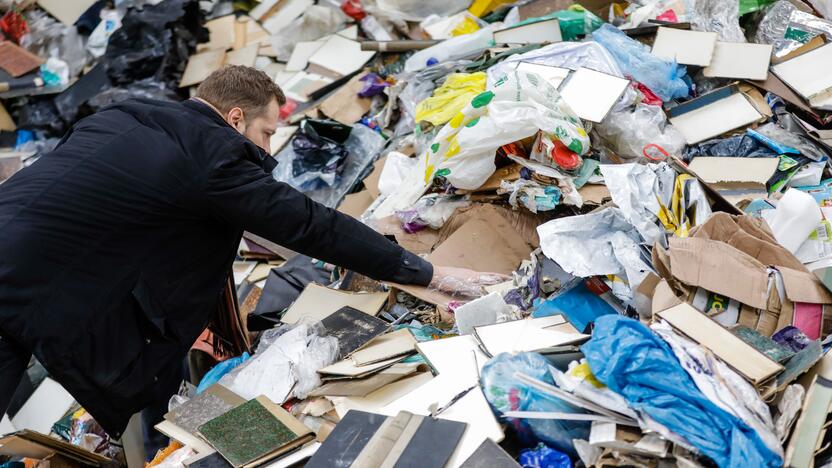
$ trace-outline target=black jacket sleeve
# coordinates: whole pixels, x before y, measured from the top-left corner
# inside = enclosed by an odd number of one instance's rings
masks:
[[[287,184],[275,181],[263,168],[243,157],[223,161],[209,172],[204,192],[210,209],[216,217],[298,252],[357,272],[375,279],[405,284],[428,285],[433,275],[433,268],[430,263],[392,242],[377,232],[351,217],[313,201]]]

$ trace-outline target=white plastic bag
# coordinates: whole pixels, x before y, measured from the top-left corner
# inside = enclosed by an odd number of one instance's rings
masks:
[[[564,101],[556,89],[537,74],[513,70],[494,83],[487,91],[477,96],[439,131],[425,155],[426,161],[425,182],[426,186],[436,176],[443,176],[455,187],[465,189],[477,189],[495,171],[494,158],[496,151],[500,146],[529,137],[540,131],[559,140],[572,151],[578,154],[585,154],[589,149],[589,138],[579,119]]]

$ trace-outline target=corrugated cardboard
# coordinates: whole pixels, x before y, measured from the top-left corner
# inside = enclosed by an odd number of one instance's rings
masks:
[[[83,465],[92,466],[100,466],[113,462],[108,458],[55,438],[32,431],[24,430],[6,436],[0,439],[0,455],[20,456],[38,459],[42,459],[56,453],[73,460]]]
[[[656,314],[661,318],[667,321],[674,328],[709,350],[755,385],[759,385],[779,373],[783,371],[783,367],[760,352],[705,315],[688,304],[681,304]]]
[[[374,199],[378,198],[381,195],[378,187],[379,180],[386,161],[386,156],[384,156],[375,161],[373,165],[373,171],[365,178],[363,182],[367,190]]]
[[[364,84],[361,79],[366,75],[358,74],[323,101],[319,108],[322,113],[334,120],[346,125],[351,125],[359,121],[370,109],[372,103],[371,99],[358,96]]]
[[[347,195],[338,207],[338,211],[356,218],[360,217],[373,202],[374,200],[367,190]]]
[[[766,191],[766,184],[776,171],[779,163],[779,158],[713,157],[696,157],[691,161],[689,168],[704,180],[718,190],[749,189]]]
[[[492,273],[511,274],[523,259],[528,258],[532,250],[507,220],[495,211],[484,210],[466,222],[437,247],[427,258],[433,264],[439,266],[450,266],[469,269],[474,271]],[[446,305],[454,298],[443,293],[423,287],[402,285],[395,286],[427,302],[439,305]]]

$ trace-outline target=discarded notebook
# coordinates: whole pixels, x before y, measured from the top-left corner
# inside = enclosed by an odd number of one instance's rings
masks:
[[[563,98],[569,106],[580,118],[597,123],[602,122],[630,84],[629,80],[582,67],[570,74],[569,78],[564,82],[560,91]]]
[[[832,43],[831,43],[771,67],[772,72],[807,101],[811,107],[827,110],[832,110]]]
[[[768,72],[773,45],[764,44],[717,42],[710,65],[703,70],[703,75],[707,77],[758,80],[765,80]]]
[[[446,465],[457,446],[466,427],[466,423],[437,419],[427,416],[415,415],[404,411],[395,416],[383,418],[379,415],[357,411],[350,411],[307,464],[307,468],[328,468],[333,466],[352,467],[375,467],[386,466],[397,468],[441,467]]]
[[[574,329],[561,314],[553,316],[533,319],[516,320],[492,325],[475,327],[474,335],[478,342],[493,356],[506,352],[510,353],[527,352],[538,352],[544,354],[565,345],[580,343],[588,339],[590,335],[568,332]]]
[[[339,349],[339,358],[344,358],[372,339],[388,331],[390,327],[388,323],[373,316],[351,307],[346,306],[320,321],[327,331],[327,335],[338,339]]]
[[[762,116],[745,95],[730,86],[712,92],[677,106],[668,111],[668,117],[673,126],[683,134],[688,144],[694,144],[709,139],[759,120]]]
[[[562,41],[561,29],[559,20],[555,19],[530,22],[495,31],[493,35],[495,44],[520,44],[543,43],[553,43]]]
[[[497,444],[490,439],[486,439],[476,450],[473,454],[464,461],[460,468],[520,468],[520,465]]]
[[[663,27],[659,26],[652,50],[653,55],[685,65],[694,65],[704,67],[710,65],[718,37],[717,33],[685,30]]]
[[[411,376],[418,372],[427,372],[427,366],[416,363],[394,363],[394,364],[364,378],[332,380],[325,383],[311,393],[311,396],[342,396],[363,397],[387,385]]]
[[[236,468],[247,468],[259,465],[295,450],[315,438],[313,432],[278,405],[262,396],[249,401],[202,425],[199,429],[199,433],[227,460]]]

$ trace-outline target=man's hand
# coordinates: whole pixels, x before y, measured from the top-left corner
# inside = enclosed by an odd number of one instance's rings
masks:
[[[437,290],[454,296],[459,295],[469,297],[480,297],[484,292],[482,287],[501,283],[510,280],[510,276],[494,273],[477,272],[469,269],[450,267],[434,266],[434,273],[429,288]]]

